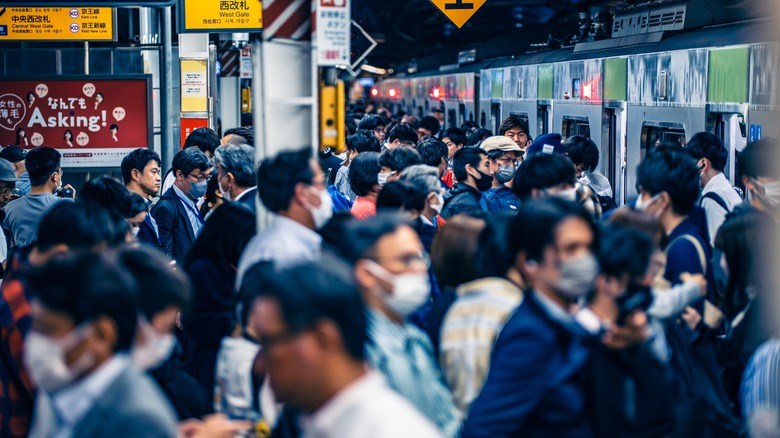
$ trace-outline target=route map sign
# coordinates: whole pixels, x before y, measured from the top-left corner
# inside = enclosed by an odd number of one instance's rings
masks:
[[[113,41],[115,37],[115,14],[113,8],[82,7],[0,7],[0,42],[7,41]]]

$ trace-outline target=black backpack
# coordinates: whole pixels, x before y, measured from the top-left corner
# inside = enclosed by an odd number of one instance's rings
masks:
[[[617,205],[613,197],[599,195],[597,194],[598,199],[602,210],[602,214],[606,212],[617,208]]]

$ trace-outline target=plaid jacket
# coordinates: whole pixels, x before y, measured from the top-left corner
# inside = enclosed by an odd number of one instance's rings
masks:
[[[7,438],[27,437],[30,426],[33,408],[34,390],[23,364],[23,340],[32,325],[29,301],[20,274],[27,269],[27,251],[21,250],[16,252],[8,258],[9,271],[2,282],[0,302],[0,438]]]

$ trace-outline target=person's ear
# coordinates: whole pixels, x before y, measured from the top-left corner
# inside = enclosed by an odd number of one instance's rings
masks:
[[[672,201],[670,196],[666,191],[662,192],[661,193],[657,202],[661,203],[662,209],[666,210],[668,208],[666,207],[671,208],[672,206]]]
[[[93,323],[93,335],[92,349],[95,354],[102,358],[107,358],[113,356],[116,350],[118,339],[118,329],[116,324],[111,318],[105,317],[98,317]]]
[[[368,270],[367,265],[368,262],[365,260],[359,260],[354,264],[355,278],[359,286],[364,289],[371,290],[377,287],[378,283],[378,279]]]
[[[306,185],[302,183],[297,183],[294,189],[294,200],[298,202],[298,203],[302,205],[306,205],[307,200],[306,193],[307,195]]]

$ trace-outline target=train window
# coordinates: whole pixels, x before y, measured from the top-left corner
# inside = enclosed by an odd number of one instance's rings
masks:
[[[465,123],[466,119],[466,109],[465,105],[461,103],[459,106],[458,112],[460,117],[459,116],[459,121],[458,126],[462,126]]]
[[[562,131],[561,133],[564,140],[576,135],[580,135],[589,138],[591,137],[591,133],[588,119],[587,117],[571,116],[563,116]]]
[[[652,124],[644,123],[642,129],[640,143],[640,161],[644,159],[648,151],[660,145],[665,144],[669,145],[678,144],[684,147],[687,142],[684,129],[680,126],[668,127],[670,126],[660,126],[657,124]]]
[[[537,130],[538,135],[548,134],[549,130],[549,106],[545,105],[537,105],[537,119],[538,123]]]
[[[457,121],[457,115],[455,110],[453,109],[449,109],[447,113],[447,126],[450,127],[454,127],[458,126]]]
[[[572,82],[572,98],[575,99],[579,99],[580,97],[580,84],[581,82],[579,78],[575,78]]]

